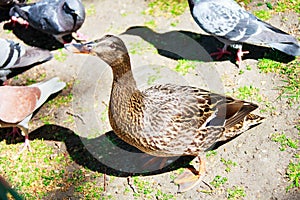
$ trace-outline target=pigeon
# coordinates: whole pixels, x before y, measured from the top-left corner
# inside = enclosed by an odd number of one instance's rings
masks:
[[[53,57],[50,51],[41,49],[40,48],[27,46],[20,44],[11,40],[4,39],[0,38],[0,81],[4,82],[5,81],[7,80],[9,74],[10,75],[15,71],[21,68],[31,66],[45,62],[49,60]]]
[[[52,35],[55,39],[64,44],[65,43],[71,42],[73,38],[72,33],[77,31],[82,25],[85,19],[85,10],[81,0],[43,0],[38,2],[29,4],[20,5],[16,5],[10,9],[10,14],[12,21],[17,21],[23,24],[28,25],[42,32]]]
[[[66,82],[61,82],[57,76],[47,81],[38,83],[28,86],[4,86],[0,87],[0,127],[4,128],[8,127],[12,127],[14,128],[13,132],[17,132],[15,128],[21,128],[22,133],[25,137],[25,144],[20,153],[27,147],[30,151],[31,150],[29,142],[28,133],[28,124],[34,112],[47,100],[49,96],[60,91],[66,86]]]
[[[231,54],[226,50],[229,45],[238,48],[237,59],[239,66],[241,63],[243,54],[249,53],[248,51],[242,52],[242,43],[246,43],[274,48],[287,54],[293,56],[300,56],[300,46],[296,38],[265,22],[259,19],[241,7],[234,0],[188,0],[189,5],[192,16],[198,25],[206,32],[214,36],[225,44],[223,48],[218,50],[220,51],[210,55],[217,56],[217,59],[221,58],[223,54]]]

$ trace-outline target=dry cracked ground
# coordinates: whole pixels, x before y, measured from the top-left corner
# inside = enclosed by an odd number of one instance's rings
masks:
[[[221,60],[215,60],[208,55],[223,45],[202,31],[193,20],[185,1],[175,0],[148,1],[136,0],[83,0],[87,14],[86,20],[80,31],[90,39],[99,38],[106,34],[120,35],[129,49],[134,73],[140,88],[145,88],[153,84],[169,82],[200,87],[257,103],[259,107],[255,113],[267,118],[264,122],[212,151],[203,153],[206,163],[206,174],[202,176],[202,182],[190,191],[183,193],[177,193],[177,187],[172,181],[193,158],[170,158],[163,169],[159,169],[159,161],[144,165],[151,158],[118,139],[111,130],[107,115],[112,76],[110,68],[100,59],[86,55],[74,55],[45,39],[33,31],[7,25],[5,20],[1,22],[0,38],[7,38],[50,49],[55,56],[52,60],[41,65],[34,67],[10,80],[12,85],[25,85],[57,76],[68,83],[65,89],[46,103],[34,116],[30,123],[30,139],[33,152],[25,152],[15,160],[15,156],[23,144],[24,138],[20,136],[14,138],[5,136],[11,129],[1,129],[0,140],[0,174],[8,180],[14,189],[26,199],[263,199],[300,199],[299,186],[300,167],[299,138],[300,131],[299,100],[299,62],[299,58],[293,58],[268,48],[244,45],[244,49],[250,51],[239,68],[235,65],[235,56],[228,56]],[[275,26],[300,38],[300,1],[281,0],[279,1],[239,1],[244,7]]]

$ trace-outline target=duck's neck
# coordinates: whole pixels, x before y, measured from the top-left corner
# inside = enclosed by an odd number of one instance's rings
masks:
[[[133,76],[131,69],[130,59],[128,54],[125,54],[121,57],[123,58],[118,59],[111,63],[110,64],[111,67],[113,71],[113,88],[116,87],[121,87],[125,89],[126,90],[137,90],[137,86]]]

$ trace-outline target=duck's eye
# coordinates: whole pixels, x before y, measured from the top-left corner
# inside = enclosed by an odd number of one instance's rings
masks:
[[[115,49],[117,48],[116,44],[112,43],[110,44],[110,48]]]

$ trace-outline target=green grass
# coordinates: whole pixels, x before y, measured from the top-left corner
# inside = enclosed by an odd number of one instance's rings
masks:
[[[136,197],[140,197],[150,199],[152,199],[154,194],[152,193],[156,191],[154,189],[153,184],[147,181],[143,180],[142,181],[140,177],[131,177],[133,178],[133,182],[137,190],[137,193],[134,193],[135,198]]]
[[[183,60],[178,60],[177,64],[174,70],[179,73],[183,75],[185,75],[196,68],[196,64],[200,62],[197,61]]]
[[[277,133],[275,133],[271,135],[271,140],[275,142],[280,144],[281,145],[280,147],[280,151],[285,151],[287,147],[293,148],[296,149],[298,148],[299,142],[298,140],[294,140],[290,138],[289,138],[283,133],[284,134]]]
[[[62,106],[66,106],[70,104],[72,102],[73,98],[73,94],[69,93],[71,94],[63,95],[61,95],[57,97],[56,98],[49,101],[48,102],[49,105],[52,105],[58,108]]]
[[[300,174],[300,164],[299,155],[296,157],[298,157],[298,161],[294,162],[290,162],[288,166],[286,174],[287,174],[290,184],[286,189],[286,191],[288,191],[293,188],[295,187],[299,188],[300,186],[299,182]]]
[[[207,158],[213,156],[217,155],[217,152],[214,150],[210,150],[212,151],[208,151],[206,154],[206,156]]]
[[[150,20],[148,21],[147,21],[143,24],[146,26],[152,29],[155,29],[157,26],[157,24],[155,20]]]
[[[244,196],[245,198],[246,194],[244,188],[239,186],[235,186],[231,188],[228,188],[227,191],[227,198],[230,199],[243,199]]]
[[[227,182],[229,180],[225,177],[223,177],[219,175],[216,175],[214,179],[209,183],[216,188],[218,188]]]
[[[58,61],[59,62],[64,62],[67,58],[68,54],[64,52],[63,48],[59,49],[58,50],[54,55],[54,59]]]
[[[251,85],[249,86],[247,86],[239,87],[235,93],[234,96],[239,99],[244,100],[249,100],[253,101],[262,102],[263,100],[263,98],[260,92],[259,88],[254,87]]]
[[[226,168],[225,169],[226,172],[230,172],[231,171],[231,167],[233,167],[237,166],[237,163],[231,160],[227,160],[223,158],[221,158],[220,161],[224,164]]]
[[[150,0],[150,1],[148,4],[148,8],[144,13],[155,17],[160,16],[170,17],[179,16],[183,14],[187,8],[188,6],[188,4],[186,0]]]
[[[129,53],[135,55],[142,55],[146,53],[147,52],[153,52],[151,53],[157,54],[158,53],[156,48],[152,45],[144,41],[140,41],[138,42],[134,42],[130,43],[130,46]]]
[[[245,6],[246,5],[247,6],[251,1],[252,3],[252,0],[237,0],[235,1],[240,3],[243,2]]]
[[[287,10],[291,10],[299,14],[300,14],[300,1],[298,0],[279,0],[281,1],[277,1],[276,5],[274,5],[276,13],[277,12],[286,12]]]
[[[91,16],[96,15],[96,9],[94,4],[91,4],[87,7],[85,4],[85,8],[86,14],[87,16]]]
[[[31,153],[26,151],[22,154],[17,159],[11,160],[16,156],[11,152],[18,152],[20,147],[24,145],[23,143],[19,143],[15,145],[6,145],[4,140],[0,144],[1,148],[1,152],[0,173],[5,174],[5,178],[14,185],[13,186],[23,198],[34,199],[34,197],[42,197],[46,195],[46,191],[50,191],[55,188],[59,185],[64,185],[64,179],[67,175],[67,173],[64,169],[68,163],[62,161],[65,160],[65,155],[57,153],[54,154],[52,147],[45,144],[43,140],[35,140],[30,142],[32,149],[37,150]],[[26,153],[28,155],[23,155]],[[50,155],[52,155],[51,160]]]
[[[155,195],[155,198],[161,200],[167,200],[176,199],[174,195],[172,194],[165,193],[158,189]]]
[[[260,59],[258,64],[258,68],[262,71],[261,72],[267,73],[271,72],[283,75],[283,80],[282,80],[285,84],[277,88],[280,90],[279,98],[287,98],[291,103],[292,105],[292,102],[298,102],[300,97],[300,63],[299,59],[298,59],[286,64],[277,62],[269,59]]]
[[[253,14],[260,19],[265,21],[270,19],[271,17],[271,13],[267,10],[257,10],[259,11],[254,11]]]

